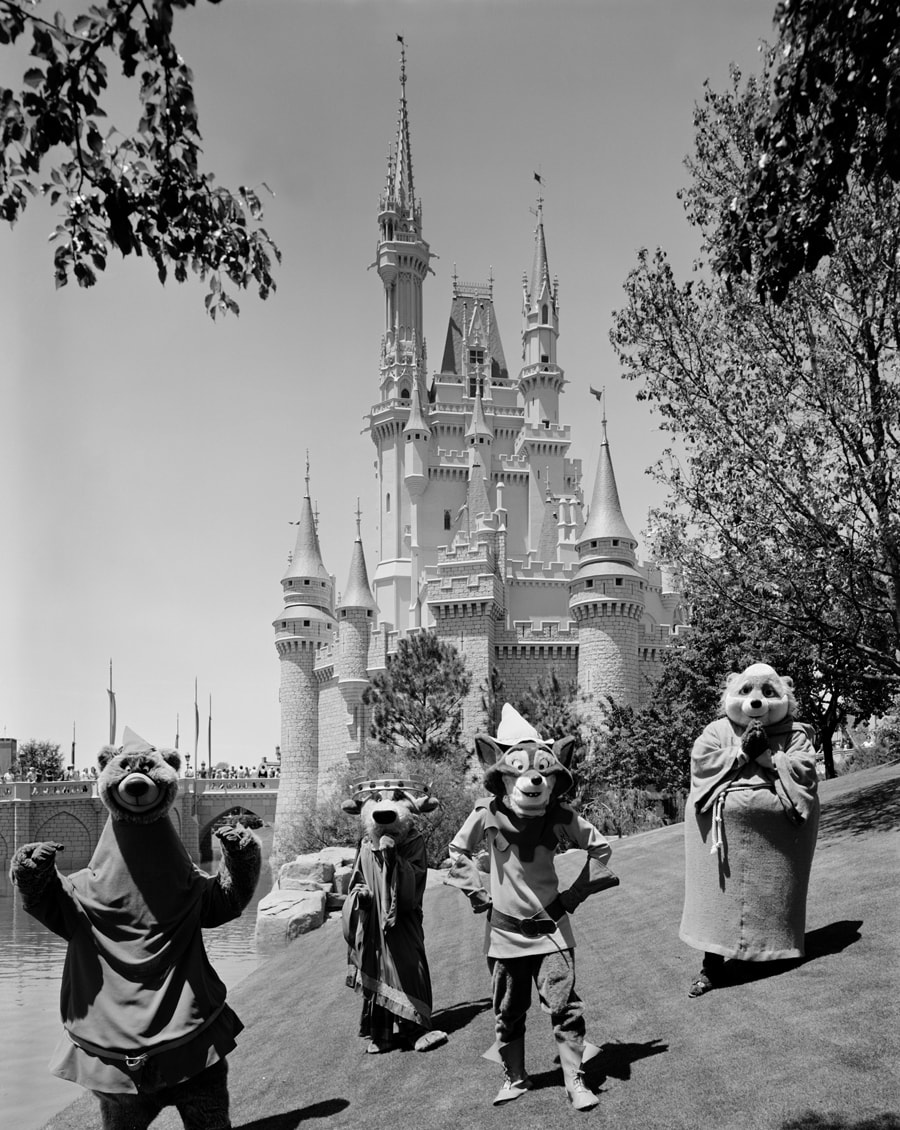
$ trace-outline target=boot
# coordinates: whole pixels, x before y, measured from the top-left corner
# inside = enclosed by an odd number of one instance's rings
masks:
[[[532,1088],[533,1084],[525,1070],[524,1061],[524,1036],[508,1044],[499,1046],[497,1052],[503,1064],[505,1076],[504,1082],[493,1101],[493,1105],[500,1105],[518,1098]]]
[[[565,1085],[568,1098],[576,1110],[583,1111],[591,1109],[598,1105],[599,1099],[585,1084],[582,1071],[582,1059],[584,1052],[583,1046],[573,1045],[567,1042],[558,1041],[560,1061],[563,1072]]]

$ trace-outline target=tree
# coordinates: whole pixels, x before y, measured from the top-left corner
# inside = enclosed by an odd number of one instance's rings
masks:
[[[701,256],[689,281],[679,285],[664,252],[642,253],[625,286],[626,299],[611,336],[628,378],[641,381],[638,397],[652,402],[675,442],[653,473],[670,487],[667,507],[650,515],[651,539],[657,559],[680,563],[689,589],[722,603],[734,618],[801,639],[824,677],[861,679],[886,686],[900,679],[900,385],[896,361],[900,337],[900,193],[889,179],[851,177],[846,198],[834,210],[829,229],[835,252],[814,271],[795,280],[781,307],[760,299],[748,282],[726,285],[705,273],[704,257],[714,255],[722,237],[717,221],[722,203],[735,195],[752,141],[752,125],[766,101],[767,68],[744,86],[737,71],[723,96],[708,90],[695,115],[696,151],[688,166],[692,181],[683,196],[688,218],[701,234]]]
[[[226,287],[255,288],[264,300],[275,287],[271,272],[273,258],[280,261],[280,253],[260,223],[264,214],[257,190],[242,185],[236,192],[216,185],[214,175],[200,170],[201,141],[191,71],[179,54],[172,37],[174,10],[193,7],[197,0],[108,0],[81,11],[69,24],[59,11],[48,19],[39,14],[41,0],[0,0],[0,42],[8,51],[30,31],[29,62],[19,91],[0,86],[0,217],[14,225],[31,197],[46,196],[51,206],[62,205],[62,218],[50,239],[56,243],[53,259],[56,287],[66,285],[71,272],[81,287],[93,286],[114,247],[124,256],[148,254],[163,284],[171,270],[177,282],[185,282],[189,269],[210,285],[204,302],[211,317],[240,309]],[[130,135],[106,124],[109,67],[119,63],[126,79],[137,80],[140,122]]]
[[[555,740],[571,734],[580,736],[587,728],[587,721],[578,710],[578,689],[576,680],[565,682],[561,680],[555,668],[551,667],[545,677],[541,677],[514,705],[520,714],[527,719],[546,740]]]
[[[32,769],[40,779],[53,781],[61,778],[63,771],[63,761],[59,744],[43,740],[30,739],[18,746],[17,758],[18,774],[22,777]]]
[[[420,632],[399,639],[396,653],[389,657],[386,670],[375,675],[363,695],[363,702],[373,708],[371,733],[374,740],[403,752],[410,751],[434,759],[456,752],[460,748],[463,701],[470,688],[471,680],[463,659],[452,645],[441,640],[433,632]]]
[[[714,263],[729,280],[753,274],[758,294],[782,302],[792,280],[835,250],[832,224],[836,210],[856,179],[871,185],[882,180],[900,181],[900,10],[895,0],[781,0],[775,11],[777,66],[772,74],[766,101],[760,104],[753,122],[753,148],[748,152],[734,194],[722,202],[720,213],[723,241]]]

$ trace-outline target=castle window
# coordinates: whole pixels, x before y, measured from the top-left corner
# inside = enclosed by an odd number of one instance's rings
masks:
[[[312,623],[308,620],[304,620],[303,622],[303,626],[306,627],[310,627],[310,623]]]
[[[593,588],[594,583],[593,579],[588,579],[586,582],[586,587],[589,588]]]
[[[469,377],[469,396],[473,398],[479,394],[483,395],[484,389],[484,377]]]
[[[547,418],[542,421],[543,426],[546,430],[550,428],[550,422]]]
[[[389,513],[391,509],[391,498],[390,493],[387,493],[385,501],[385,511]]]
[[[372,610],[367,610],[367,618],[372,618],[373,615]]]
[[[309,579],[304,579],[304,585],[309,586],[310,584],[311,583]]]
[[[549,319],[548,318],[549,313],[547,304],[543,304],[541,313],[542,321],[543,323],[547,323]]]
[[[615,583],[618,587],[623,585],[623,579],[618,577],[615,579]]]
[[[451,513],[449,509],[444,510],[443,526],[444,530],[451,530]]]
[[[401,390],[401,400],[410,400],[410,391],[405,388]]]
[[[541,362],[545,364],[549,363],[549,355],[547,354],[543,354],[542,352],[541,357]]]
[[[485,357],[483,349],[475,348],[471,348],[469,351],[469,363],[475,365],[483,365]]]
[[[287,622],[286,621],[282,621],[281,624],[282,629],[286,628],[287,624]]]
[[[612,541],[612,545],[614,546],[618,546],[619,544],[619,539],[617,538],[613,538]]]

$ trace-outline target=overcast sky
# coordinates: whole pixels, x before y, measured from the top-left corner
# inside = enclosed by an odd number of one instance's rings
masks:
[[[202,283],[159,285],[150,262],[114,255],[94,289],[53,289],[51,232],[57,219],[37,200],[14,230],[0,229],[5,354],[0,369],[3,473],[0,477],[0,735],[58,741],[68,757],[75,723],[78,765],[88,765],[108,736],[107,667],[113,659],[119,722],[157,744],[173,744],[180,714],[181,749],[194,753],[194,676],[199,680],[201,759],[206,759],[207,706],[212,695],[214,759],[253,766],[279,742],[278,667],[272,632],[309,458],[324,561],[342,591],[346,583],[359,496],[370,577],[375,568],[375,452],[362,419],[376,399],[384,298],[374,260],[377,205],[397,127],[400,33],[405,37],[415,188],[423,203],[424,234],[437,256],[423,292],[430,371],[441,361],[454,269],[465,283],[494,279],[495,309],[510,371],[519,367],[521,277],[531,267],[537,170],[543,176],[547,257],[560,288],[559,360],[569,380],[559,417],[573,428],[571,456],[582,459],[589,498],[598,451],[599,409],[587,388],[606,385],[611,450],[626,519],[638,535],[665,493],[644,474],[664,447],[656,421],[619,374],[607,334],[639,247],[664,246],[683,275],[698,247],[676,197],[692,142],[692,112],[706,78],[724,88],[730,62],[756,70],[760,39],[770,39],[774,0],[497,0],[228,0],[176,15],[176,42],[194,72],[206,163],[221,183],[270,185],[265,225],[284,253],[274,297],[240,296],[241,316],[214,324],[204,315]],[[137,104],[123,99],[116,124],[133,129]]]

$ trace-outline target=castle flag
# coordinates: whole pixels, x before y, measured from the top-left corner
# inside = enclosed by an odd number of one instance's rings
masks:
[[[109,668],[110,672],[110,684],[108,689],[109,703],[109,744],[114,747],[115,744],[117,723],[116,722],[116,705],[115,694],[112,688],[112,660],[110,660]]]

